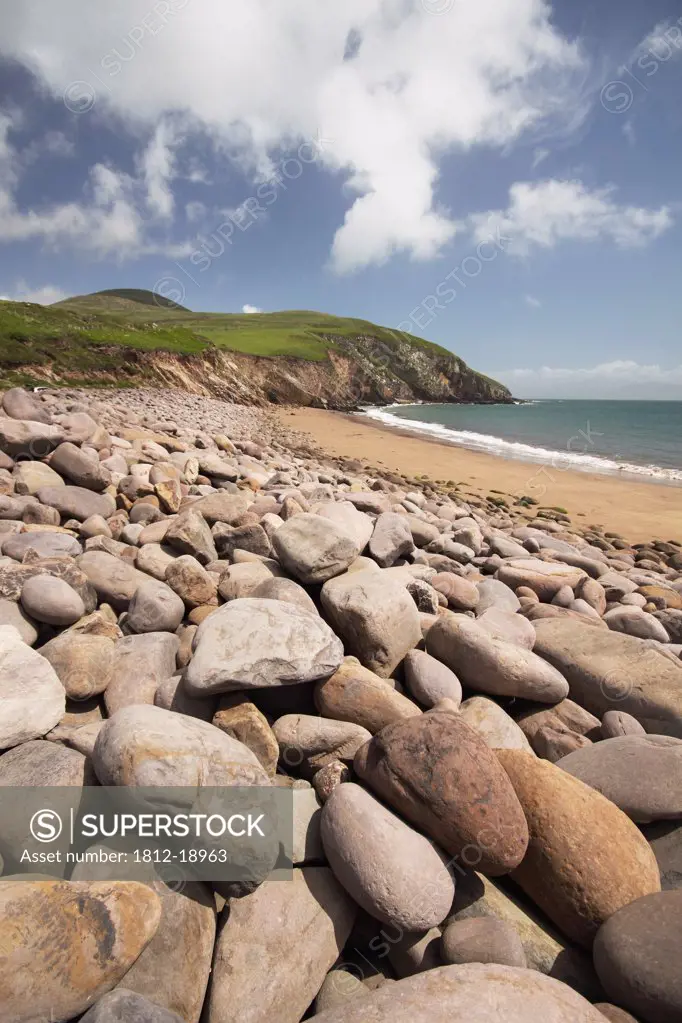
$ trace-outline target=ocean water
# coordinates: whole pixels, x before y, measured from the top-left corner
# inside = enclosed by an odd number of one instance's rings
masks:
[[[682,402],[652,401],[539,400],[528,403],[507,405],[416,404],[364,409],[362,414],[394,426],[402,426],[449,443],[504,457],[539,463],[559,469],[572,469],[632,477],[646,477],[664,483],[682,485]]]

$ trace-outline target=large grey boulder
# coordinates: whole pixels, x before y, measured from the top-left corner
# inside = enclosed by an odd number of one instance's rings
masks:
[[[457,966],[446,966],[432,969],[389,985],[383,985],[365,998],[353,1000],[340,1007],[328,1010],[314,1018],[319,1023],[441,1023],[527,1023],[604,1023],[604,1017],[591,1004],[566,985],[533,971],[497,965],[476,963]]]
[[[15,492],[20,495],[35,495],[42,486],[61,486],[65,485],[61,476],[49,465],[43,462],[31,460],[21,460],[15,466],[12,473],[15,486]]]
[[[335,672],[343,660],[343,645],[319,615],[283,601],[258,598],[242,598],[230,602],[209,616],[199,627],[195,641],[195,653],[184,675],[188,690],[197,693],[208,693],[296,684],[326,678]]]
[[[366,514],[360,511],[349,501],[325,501],[314,507],[314,513],[333,522],[349,535],[356,545],[360,553],[365,549],[375,528],[372,519]]]
[[[147,575],[138,571],[129,563],[105,551],[89,550],[76,559],[78,567],[85,574],[96,591],[100,601],[108,603],[117,611],[122,611],[127,609],[138,587],[149,579]]]
[[[404,661],[405,680],[408,689],[412,696],[426,707],[430,709],[444,699],[450,699],[457,707],[461,703],[462,695],[461,683],[455,674],[443,663],[422,650],[415,649],[408,652]]]
[[[31,421],[0,417],[0,450],[13,458],[28,458],[37,460],[46,456],[64,440],[64,433],[60,427]]]
[[[165,583],[155,579],[149,579],[137,588],[129,605],[127,623],[135,633],[174,632],[182,622],[185,611],[183,600]]]
[[[241,743],[206,722],[152,706],[137,705],[124,708],[105,721],[98,735],[92,757],[94,767],[101,784],[108,785],[186,787],[248,785],[270,786],[270,780],[253,752]]]
[[[608,710],[621,710],[634,716],[649,733],[672,735],[682,739],[682,663],[670,658],[655,645],[624,634],[593,628],[573,619],[544,619],[534,623],[537,635],[534,651],[556,667],[568,681],[572,698],[599,718]]]
[[[327,972],[339,955],[350,933],[356,911],[355,906],[327,867],[308,867],[293,872],[293,880],[267,883],[248,896],[230,901],[221,916],[214,960],[212,980],[205,1011],[205,1023],[224,1023],[231,1019],[254,1023],[276,1020],[280,1023],[298,1023],[320,988]]]
[[[98,515],[107,520],[115,510],[114,500],[107,494],[98,494],[82,487],[67,485],[42,487],[37,492],[37,496],[41,503],[57,509],[63,517],[84,521],[94,515]]]
[[[356,783],[346,783],[336,787],[327,800],[322,811],[321,833],[325,854],[334,874],[356,903],[377,919],[388,925],[410,931],[426,929],[441,923],[448,913],[454,897],[455,883],[446,866],[446,857],[421,834],[408,826]]]
[[[65,712],[66,702],[64,688],[50,663],[22,641],[17,630],[4,624],[0,629],[0,751],[43,736],[58,724]]]
[[[16,534],[9,537],[2,543],[3,554],[17,561],[22,561],[28,550],[34,551],[42,558],[59,557],[76,557],[82,553],[82,548],[78,540],[67,533],[46,530],[44,531],[34,531]]]
[[[361,571],[332,579],[324,584],[321,596],[322,606],[331,624],[344,641],[348,653],[357,657],[365,666],[382,677],[389,677],[408,651],[417,646],[421,639],[421,626],[417,607],[401,580],[382,571]]]
[[[344,761],[351,764],[358,750],[371,739],[371,733],[360,725],[351,722],[339,721],[303,714],[285,714],[274,723],[273,732],[279,744],[281,761],[285,767],[295,769],[304,764],[311,772],[324,766],[333,760]]]
[[[26,420],[37,423],[52,424],[52,417],[47,406],[33,394],[20,387],[5,390],[2,400],[2,408],[7,416],[15,420]]]
[[[406,516],[393,512],[385,512],[377,517],[372,536],[369,542],[369,553],[380,566],[384,568],[394,565],[396,561],[411,554],[415,549],[412,533]]]
[[[283,567],[304,584],[322,583],[345,571],[360,552],[360,547],[345,529],[331,520],[317,515],[303,513],[292,517],[272,534],[272,545]]]
[[[428,632],[426,640],[427,651],[450,667],[464,684],[476,690],[495,695],[512,696],[547,703],[557,703],[568,695],[568,684],[560,672],[529,650],[512,643],[496,639],[478,622],[463,616],[447,615],[440,617]]]
[[[11,626],[16,629],[24,643],[32,647],[38,638],[38,631],[36,627],[36,623],[32,621],[16,601],[3,598],[0,598],[0,626]]]
[[[653,821],[682,818],[682,740],[663,735],[625,735],[604,740],[576,751],[557,761],[556,765],[603,794],[637,823],[649,823]]]
[[[85,613],[85,605],[80,595],[64,580],[50,575],[37,575],[26,580],[21,590],[21,603],[27,614],[35,620],[54,626],[69,626],[78,621]]]
[[[77,486],[96,492],[101,492],[111,483],[111,475],[101,464],[96,456],[90,454],[69,441],[57,446],[50,459],[50,467],[57,472],[60,476],[65,477]]]
[[[575,591],[587,574],[582,570],[565,564],[544,561],[534,558],[512,559],[503,563],[496,573],[496,578],[514,590],[520,586],[530,587],[537,594],[541,601],[549,602],[563,586],[568,586]]]
[[[41,647],[38,652],[51,664],[64,688],[69,699],[80,701],[87,700],[105,691],[113,676],[116,645],[111,638],[99,635],[83,634],[68,629]]]
[[[172,518],[164,538],[164,542],[182,554],[188,554],[194,556],[203,566],[217,559],[217,553],[209,525],[200,513],[191,507]]]

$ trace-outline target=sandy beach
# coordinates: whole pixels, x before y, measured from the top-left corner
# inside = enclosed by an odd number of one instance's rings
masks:
[[[415,476],[425,475],[434,480],[453,481],[462,484],[459,492],[487,496],[492,490],[516,497],[525,495],[535,498],[541,506],[564,507],[576,523],[601,525],[635,543],[658,539],[682,540],[682,487],[566,470],[560,463],[543,465],[505,459],[414,435],[407,430],[391,429],[367,419],[323,410],[301,408],[280,412],[284,427],[305,432],[322,448],[331,454],[362,460],[369,465]]]

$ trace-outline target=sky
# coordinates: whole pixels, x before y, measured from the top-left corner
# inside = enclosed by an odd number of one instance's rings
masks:
[[[238,312],[308,309],[364,318],[438,342],[524,397],[682,398],[682,8],[668,0],[563,0],[552,5],[536,0],[207,0],[122,0],[104,6],[79,0],[0,0],[0,297],[45,303],[106,288],[145,287],[196,310]]]

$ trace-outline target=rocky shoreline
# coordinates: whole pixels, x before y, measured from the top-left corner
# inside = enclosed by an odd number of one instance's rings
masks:
[[[0,1010],[6,1023],[242,1023],[422,1023],[600,1023],[671,1023],[682,1019],[682,986],[677,965],[682,929],[682,547],[661,537],[641,545],[554,514],[469,499],[443,484],[376,470],[320,451],[271,411],[174,391],[12,391],[3,393],[0,424],[0,786],[247,786],[288,791],[293,803],[293,874],[289,881],[261,878],[239,889],[151,876],[147,882],[108,878],[79,863],[66,880],[19,874],[11,829],[0,829]]]

